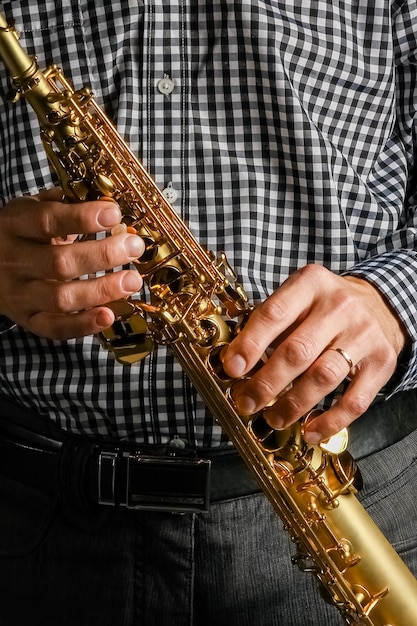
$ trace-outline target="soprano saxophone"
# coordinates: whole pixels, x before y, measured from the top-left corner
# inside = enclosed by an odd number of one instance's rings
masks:
[[[302,421],[281,432],[270,428],[261,412],[249,416],[239,414],[233,401],[233,381],[226,375],[222,367],[221,354],[253,309],[223,253],[217,258],[198,243],[97,104],[89,88],[74,89],[56,65],[41,71],[35,57],[29,57],[20,44],[16,30],[0,15],[0,55],[10,75],[14,102],[22,95],[37,113],[43,144],[49,161],[67,198],[77,201],[107,197],[114,199],[121,207],[125,228],[133,228],[146,242],[146,252],[135,264],[149,289],[151,300],[149,304],[129,299],[109,304],[116,313],[116,322],[98,338],[123,363],[131,363],[146,356],[156,343],[168,345],[215,418],[231,440],[277,512],[296,547],[294,562],[317,577],[327,600],[336,606],[346,623],[367,626],[417,626],[417,581],[356,498],[358,484],[355,464],[346,450],[332,451],[330,442],[316,446],[306,445],[302,435]]]

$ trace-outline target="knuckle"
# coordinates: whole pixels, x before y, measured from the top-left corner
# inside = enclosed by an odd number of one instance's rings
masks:
[[[328,386],[337,385],[341,379],[345,378],[346,373],[342,371],[342,364],[338,365],[332,362],[325,362],[321,361],[316,364],[312,372],[312,377],[315,382],[317,386]]]
[[[297,270],[292,276],[297,276],[298,280],[302,281],[302,285],[303,283],[309,291],[313,286],[313,290],[318,288],[321,293],[322,287],[332,276],[331,272],[324,267],[318,264],[313,263],[309,263],[302,267]]]
[[[384,346],[379,346],[378,351],[357,364],[357,371],[363,374],[367,373],[369,376],[373,375],[375,381],[390,377],[395,371],[398,365],[398,356],[394,347],[389,344],[385,344]]]
[[[294,415],[298,417],[304,413],[304,406],[302,403],[302,399],[298,396],[288,391],[280,400],[284,409],[285,414],[289,416],[293,416]]]
[[[290,337],[282,347],[284,361],[294,367],[300,367],[311,362],[314,352],[314,347],[312,342],[308,338],[294,337]]]
[[[398,356],[396,351],[391,344],[385,344],[382,354],[382,367],[389,369],[397,366]]]
[[[252,370],[252,368],[256,366],[257,362],[263,351],[263,349],[260,343],[260,339],[258,335],[253,335],[245,329],[233,339],[234,353],[238,353],[248,365],[248,369]]]
[[[116,237],[109,237],[100,241],[96,242],[95,251],[97,258],[97,264],[100,268],[105,269],[111,269],[118,265],[120,260],[118,257],[118,251],[113,247],[120,245]]]
[[[356,392],[349,397],[348,406],[349,413],[353,416],[357,417],[363,414],[368,408],[372,400],[372,396],[364,391],[362,392]]]
[[[273,384],[269,379],[263,377],[261,378],[256,378],[252,379],[250,387],[251,395],[256,398],[265,403],[270,401],[275,398],[276,394],[276,390]]]
[[[250,335],[243,335],[243,334],[237,338],[241,341],[239,341],[241,354],[246,357],[249,361],[253,359],[254,355],[259,355],[262,351],[262,347],[260,342],[258,338]]]
[[[304,278],[305,280],[309,282],[313,280],[321,279],[323,275],[329,272],[322,266],[318,264],[310,263],[302,267],[298,270],[298,274]]]
[[[106,274],[105,276],[98,278],[93,281],[94,287],[93,298],[94,296],[94,306],[101,305],[115,299],[125,296],[125,291],[120,284],[117,274]]]
[[[71,292],[66,283],[54,283],[53,300],[53,310],[58,313],[65,313],[73,311],[73,300],[71,296]]]
[[[255,311],[254,315],[258,312],[263,318],[266,323],[276,324],[279,321],[286,318],[288,313],[288,306],[285,298],[281,294],[278,298],[278,294],[273,294],[270,298],[266,299],[259,309]]]
[[[52,276],[59,280],[68,280],[75,277],[74,268],[71,255],[67,250],[73,246],[52,246],[52,258],[51,262]]]

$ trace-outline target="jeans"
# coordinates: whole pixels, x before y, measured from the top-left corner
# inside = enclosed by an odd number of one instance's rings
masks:
[[[208,514],[179,514],[146,512],[98,506],[89,510],[68,510],[46,495],[10,480],[0,479],[0,622],[3,626],[333,626],[345,624],[336,608],[326,604],[319,594],[317,581],[311,574],[303,573],[291,563],[294,547],[277,516],[262,493],[214,504]],[[417,510],[414,493],[417,482],[417,430],[400,441],[358,461],[366,484],[359,498],[413,572],[417,575]]]

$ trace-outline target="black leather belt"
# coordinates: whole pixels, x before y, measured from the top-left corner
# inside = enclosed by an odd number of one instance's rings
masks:
[[[87,506],[93,503],[137,509],[183,512],[200,512],[208,510],[210,503],[260,492],[260,488],[240,457],[233,449],[182,449],[176,445],[154,446],[126,444],[105,439],[70,435],[59,429],[50,421],[19,406],[0,396],[0,475],[47,492],[72,506]],[[350,427],[350,451],[357,460],[396,442],[417,428],[417,391],[399,393],[387,401],[376,404]],[[181,443],[173,439],[172,444]]]
[[[109,440],[70,435],[46,423],[39,422],[39,417],[8,402],[1,405],[3,415],[0,419],[0,474],[14,480],[48,493],[71,506],[89,506],[93,503],[137,509],[176,512],[207,512],[210,503],[260,492],[260,488],[237,453],[231,448],[193,450],[179,447],[180,440],[173,440],[170,445],[162,446],[116,443]],[[38,424],[38,429],[34,431],[33,424]]]

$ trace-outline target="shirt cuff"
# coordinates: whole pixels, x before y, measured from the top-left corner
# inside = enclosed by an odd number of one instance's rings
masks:
[[[366,260],[347,270],[342,274],[361,277],[375,286],[381,293],[385,295],[390,304],[404,324],[411,340],[411,345],[406,352],[407,358],[406,363],[403,356],[399,362],[399,367],[390,383],[387,387],[388,395],[417,387],[417,253],[409,250],[398,250],[384,253]]]

